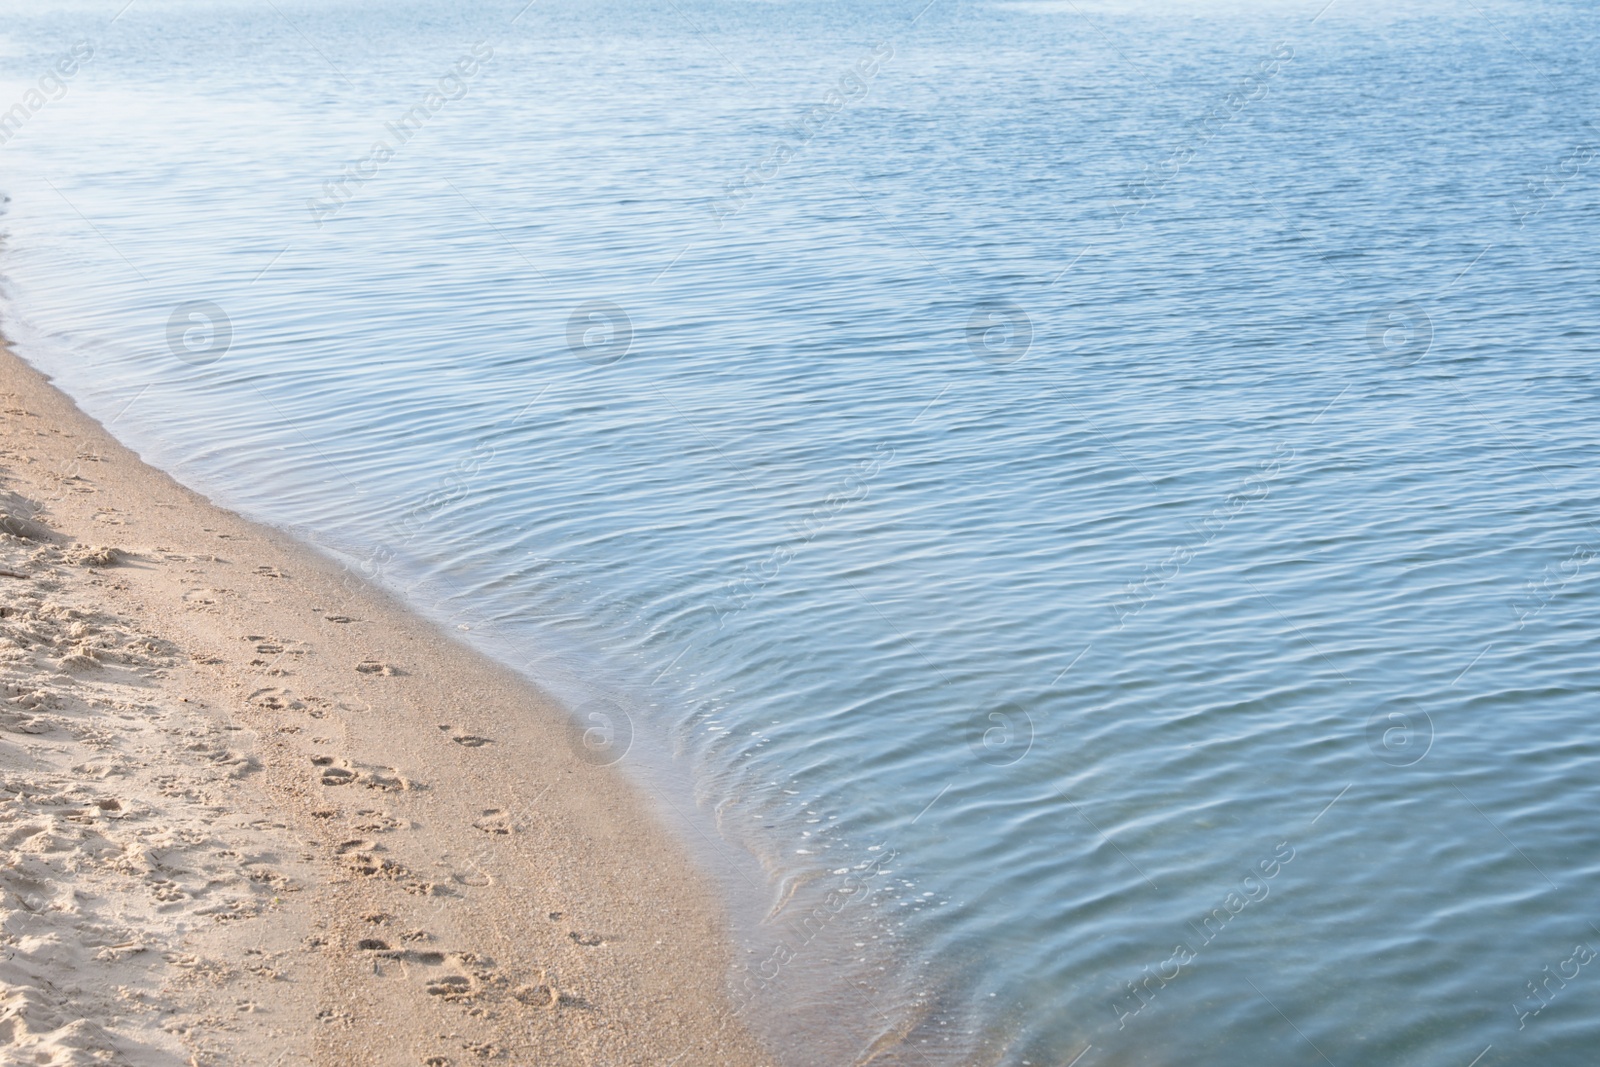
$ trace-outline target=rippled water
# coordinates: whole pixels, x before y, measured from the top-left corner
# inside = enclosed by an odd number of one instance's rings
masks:
[[[473,7],[272,3],[196,5],[117,0],[46,13],[11,4],[0,37],[0,104],[24,106],[0,152],[6,330],[81,403],[154,462],[244,512],[294,529],[560,692],[574,706],[579,751],[638,773],[727,885],[745,952],[729,986],[792,1062],[1075,1064],[1581,1064],[1600,1047],[1600,742],[1595,723],[1600,199],[1596,12],[1539,0],[933,3],[501,2]],[[50,73],[80,40],[92,52],[70,78]]]

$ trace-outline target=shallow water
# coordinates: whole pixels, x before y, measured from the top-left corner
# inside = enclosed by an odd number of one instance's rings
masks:
[[[579,751],[639,773],[727,886],[747,958],[729,979],[738,1004],[795,1062],[1078,1064],[1584,1064],[1600,1044],[1600,829],[1600,737],[1595,736],[1597,409],[1597,18],[1586,6],[1551,2],[1063,3],[495,3],[460,12],[419,5],[116,3],[46,13],[10,4],[0,40],[0,103],[32,111],[0,148],[5,323],[21,350],[151,461],[244,513],[291,528],[556,690],[574,706]],[[94,52],[32,108],[26,95],[80,39]]]

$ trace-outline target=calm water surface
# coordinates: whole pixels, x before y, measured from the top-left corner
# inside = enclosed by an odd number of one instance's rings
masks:
[[[1537,0],[1305,2],[764,3],[188,4],[120,0],[55,9],[10,3],[0,36],[0,105],[13,110],[1,156],[4,328],[81,403],[154,463],[243,512],[297,531],[570,701],[579,752],[637,774],[726,885],[742,956],[728,983],[741,1009],[796,1064],[1592,1064],[1600,1037],[1600,732],[1597,728],[1600,261],[1600,18],[1590,6]]]

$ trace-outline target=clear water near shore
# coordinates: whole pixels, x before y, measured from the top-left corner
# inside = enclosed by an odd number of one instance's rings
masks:
[[[1553,2],[1231,3],[503,4],[457,12],[426,6],[137,3],[48,14],[10,4],[0,42],[0,105],[25,109],[0,150],[5,328],[31,359],[146,457],[219,500],[333,550],[566,697],[580,717],[573,744],[648,778],[725,880],[749,952],[731,982],[737,1001],[797,1062],[1054,1064],[1584,1064],[1600,1042],[1600,981],[1580,949],[1600,946],[1600,741],[1595,736],[1597,413],[1597,17],[1588,7]],[[74,74],[44,81],[80,40],[93,46]]]

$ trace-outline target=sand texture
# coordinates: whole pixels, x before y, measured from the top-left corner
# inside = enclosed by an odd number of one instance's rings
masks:
[[[722,917],[708,883],[617,772],[580,760],[563,713],[532,687],[439,633],[314,552],[212,505],[141,462],[8,351],[0,351],[0,1048],[4,1064],[760,1064],[767,1060],[724,1001],[729,957]]]

